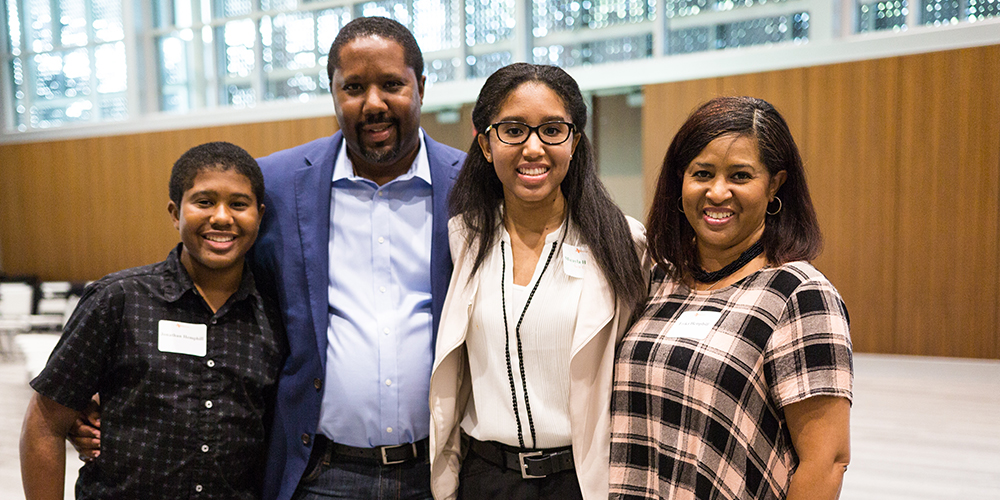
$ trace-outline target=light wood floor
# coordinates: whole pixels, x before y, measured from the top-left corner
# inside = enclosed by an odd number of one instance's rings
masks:
[[[855,370],[855,399],[852,412],[852,461],[843,488],[841,500],[1000,500],[1000,361],[973,361],[936,358],[864,355],[857,354]],[[26,383],[26,373],[21,361],[0,362],[0,399],[5,402],[0,408],[0,451],[0,500],[22,500],[17,446],[23,412],[31,393]],[[73,482],[80,462],[70,453],[68,460],[67,482]]]

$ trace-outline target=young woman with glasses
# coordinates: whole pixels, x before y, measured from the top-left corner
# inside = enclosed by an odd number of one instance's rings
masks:
[[[450,245],[455,266],[439,329],[430,389],[432,490],[436,498],[502,498],[509,499],[568,498],[605,499],[608,495],[611,381],[615,349],[633,309],[645,298],[644,273],[640,259],[645,247],[642,226],[616,208],[597,176],[591,146],[585,134],[586,108],[576,81],[558,67],[517,63],[498,70],[486,81],[472,113],[477,133],[451,195]]]

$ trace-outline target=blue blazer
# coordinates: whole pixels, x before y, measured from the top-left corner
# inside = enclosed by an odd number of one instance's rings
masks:
[[[289,345],[289,355],[279,376],[276,400],[270,432],[266,471],[263,480],[263,499],[290,499],[308,463],[319,420],[323,384],[325,379],[328,319],[328,252],[332,173],[342,140],[342,133],[332,135],[258,159],[265,178],[265,211],[259,235],[252,254],[255,277],[260,276],[260,286],[276,294],[280,302]],[[434,141],[424,133],[431,173],[433,216],[431,259],[432,314],[435,339],[452,269],[447,226],[448,220],[447,197],[464,160],[464,153]]]

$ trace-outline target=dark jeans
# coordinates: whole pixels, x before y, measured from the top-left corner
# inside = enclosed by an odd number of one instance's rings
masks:
[[[430,490],[430,472],[429,463],[425,460],[418,460],[396,465],[384,465],[366,462],[341,459],[327,464],[321,464],[322,470],[318,477],[310,482],[300,482],[292,500],[316,500],[332,498],[353,499],[399,499],[428,500],[432,498]]]
[[[523,479],[520,472],[503,468],[486,461],[474,452],[470,450],[463,462],[460,472],[458,498],[466,500],[494,499],[517,500],[583,500],[575,470],[567,470],[541,478]]]

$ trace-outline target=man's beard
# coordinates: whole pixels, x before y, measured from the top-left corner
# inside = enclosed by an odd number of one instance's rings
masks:
[[[387,149],[372,150],[366,146],[363,142],[359,141],[360,155],[368,162],[374,164],[384,164],[398,157],[401,147],[401,136],[399,123],[399,119],[388,119],[380,115],[361,123],[356,126],[356,137],[362,137],[363,131],[363,127],[366,125],[382,123],[389,123],[396,131],[396,136],[391,148]]]

